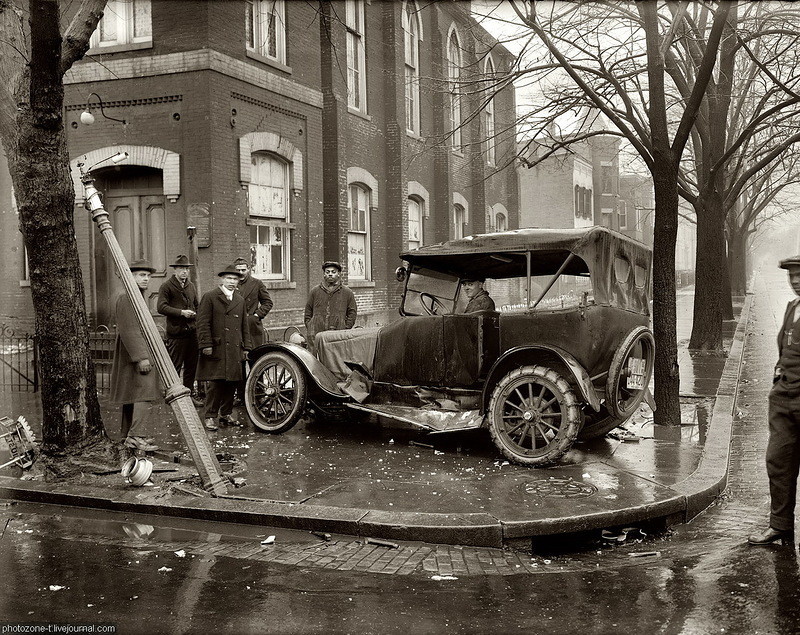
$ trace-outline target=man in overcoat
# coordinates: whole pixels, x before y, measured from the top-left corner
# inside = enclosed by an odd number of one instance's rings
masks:
[[[124,444],[131,449],[149,451],[159,449],[144,435],[153,403],[164,399],[164,389],[158,372],[152,363],[151,356],[134,311],[133,304],[124,290],[116,299],[115,307],[117,327],[114,356],[111,374],[111,402],[121,404],[121,431],[125,439]],[[143,296],[147,290],[151,275],[155,270],[148,261],[140,260],[132,263],[129,267],[139,290]]]
[[[252,276],[250,262],[242,258],[237,258],[234,262],[234,267],[242,276],[238,286],[238,291],[243,297],[245,301],[245,309],[247,316],[247,322],[254,349],[264,343],[265,337],[262,322],[273,306],[273,301],[263,282],[259,279]],[[245,384],[244,379],[237,388],[237,395],[240,400],[244,399]],[[243,362],[243,373],[246,378],[246,362]]]
[[[465,295],[468,299],[468,303],[465,308],[464,313],[469,313],[483,311],[495,311],[495,304],[494,302],[484,287],[485,281],[485,277],[478,277],[474,278],[462,278],[461,282]]]
[[[774,372],[773,385],[769,395],[768,419],[769,423],[769,437],[766,453],[766,461],[770,490],[771,507],[768,528],[763,532],[749,536],[748,542],[753,545],[768,545],[779,540],[793,542],[794,536],[794,514],[796,503],[798,476],[800,472],[800,297],[788,302],[781,329],[778,334],[779,359]],[[779,266],[788,271],[789,283],[796,295],[800,296],[800,255],[780,261]]]
[[[198,299],[195,287],[189,279],[189,268],[193,266],[186,255],[179,255],[171,266],[174,274],[160,286],[157,307],[158,312],[166,317],[166,346],[176,370],[180,374],[183,369],[183,385],[192,391],[192,397],[196,404],[199,404],[194,387],[199,351],[196,330],[196,313],[198,306]]]
[[[314,339],[317,333],[330,330],[350,329],[354,326],[357,315],[357,306],[353,292],[341,283],[341,264],[334,261],[327,261],[322,265],[323,273],[323,282],[312,289],[308,297],[304,313],[304,320],[307,331],[308,344],[315,350]]]
[[[197,377],[199,381],[208,381],[203,417],[205,427],[211,431],[219,428],[214,418],[219,417],[219,422],[228,425],[240,425],[232,415],[234,395],[238,382],[243,379],[242,363],[253,344],[247,324],[245,301],[236,289],[241,276],[232,264],[219,273],[220,286],[204,294],[200,303],[197,316],[197,332],[200,355]]]

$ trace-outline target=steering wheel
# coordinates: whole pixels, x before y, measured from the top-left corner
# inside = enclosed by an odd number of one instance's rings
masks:
[[[420,303],[422,307],[428,315],[438,315],[440,309],[442,313],[446,313],[447,307],[435,296],[426,292],[421,292],[419,295]],[[429,301],[431,307],[426,306],[425,300]]]

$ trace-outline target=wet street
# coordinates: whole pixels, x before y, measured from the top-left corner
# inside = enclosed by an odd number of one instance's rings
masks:
[[[579,542],[543,544],[536,552],[400,543],[394,548],[346,536],[321,536],[302,531],[224,524],[19,503],[0,506],[0,566],[5,578],[0,600],[2,622],[29,623],[114,624],[121,633],[444,633],[795,633],[800,632],[800,571],[796,546],[747,547],[746,534],[764,525],[769,507],[763,455],[766,442],[766,400],[775,354],[774,336],[791,293],[783,271],[768,271],[760,281],[750,316],[740,390],[737,400],[728,491],[715,505],[687,525],[678,525],[666,534],[643,537],[635,532],[614,542],[593,537]],[[261,545],[271,535],[275,542]]]

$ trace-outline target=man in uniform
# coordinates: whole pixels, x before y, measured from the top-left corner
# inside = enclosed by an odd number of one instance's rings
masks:
[[[198,346],[195,321],[198,304],[197,292],[193,284],[189,279],[189,268],[193,266],[186,255],[179,255],[171,266],[174,274],[162,284],[159,290],[157,309],[159,313],[166,316],[166,346],[176,370],[180,374],[183,369],[183,383],[192,393],[192,398],[196,405],[201,405],[194,390],[194,386],[198,357]]]
[[[753,545],[766,545],[781,540],[792,542],[794,537],[794,512],[796,501],[798,475],[800,470],[800,298],[796,298],[788,303],[781,328],[778,335],[779,359],[774,372],[773,385],[769,395],[769,437],[766,453],[766,462],[770,489],[771,509],[768,528],[763,532],[749,536],[748,542]],[[800,255],[780,261],[780,267],[787,270],[790,285],[796,295],[800,296]]]
[[[243,297],[245,301],[245,310],[253,348],[257,347],[264,343],[265,337],[262,322],[273,306],[273,302],[263,282],[259,279],[252,276],[250,263],[242,258],[237,258],[234,262],[234,267],[242,276],[238,286],[238,291]],[[244,400],[245,381],[243,380],[237,389],[237,397],[240,402]],[[243,366],[243,376],[246,376],[246,362],[242,362]]]
[[[115,350],[111,374],[111,402],[121,404],[121,428],[125,446],[134,450],[151,451],[158,449],[151,438],[145,437],[145,429],[148,422],[153,402],[163,400],[164,392],[158,371],[153,365],[148,347],[135,314],[132,302],[124,290],[117,298],[115,306],[117,327]],[[151,274],[156,271],[146,260],[141,260],[131,263],[130,268],[139,291],[143,296],[147,290]]]
[[[242,363],[252,346],[250,331],[247,324],[244,299],[236,289],[242,275],[231,265],[219,273],[220,286],[204,294],[200,303],[197,316],[197,327],[198,345],[201,353],[197,376],[199,380],[208,382],[203,418],[207,430],[218,430],[215,418],[219,416],[219,422],[228,425],[241,425],[232,415],[233,403],[236,387],[243,377]]]
[[[305,307],[304,320],[307,331],[308,344],[314,350],[314,338],[316,334],[328,330],[349,329],[354,326],[357,315],[357,306],[353,292],[341,283],[341,264],[334,261],[327,261],[322,265],[323,275],[323,282],[311,290]]]

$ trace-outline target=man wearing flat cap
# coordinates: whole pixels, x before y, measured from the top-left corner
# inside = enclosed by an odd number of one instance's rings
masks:
[[[461,279],[461,286],[468,300],[468,304],[465,308],[464,313],[469,313],[481,311],[495,311],[495,303],[484,288],[485,277],[473,276],[468,276]]]
[[[150,417],[153,402],[161,401],[164,397],[164,391],[159,373],[152,363],[150,352],[135,313],[132,302],[124,290],[116,299],[115,308],[117,331],[111,375],[111,402],[121,405],[121,429],[125,446],[133,450],[153,451],[159,448],[153,444],[153,439],[146,436],[146,430]],[[145,259],[130,263],[129,268],[140,293],[144,296],[149,284],[151,274],[156,270]]]
[[[305,307],[304,318],[309,346],[313,347],[316,334],[324,331],[342,329],[350,329],[354,326],[357,315],[357,306],[353,292],[341,283],[341,264],[334,261],[327,261],[322,264],[323,276],[323,282],[311,290]]]
[[[157,307],[158,312],[166,317],[166,346],[174,366],[179,374],[183,371],[183,385],[192,391],[192,397],[196,404],[199,404],[194,388],[198,356],[198,345],[196,331],[196,313],[198,306],[198,299],[195,287],[189,279],[190,269],[193,265],[186,255],[179,255],[170,266],[173,270],[173,275],[160,286]]]
[[[226,425],[240,425],[236,418],[232,416],[233,404],[237,383],[243,379],[242,362],[253,345],[247,323],[245,300],[237,290],[241,275],[233,264],[218,273],[220,286],[204,294],[200,302],[197,317],[197,327],[198,345],[201,352],[197,376],[198,380],[208,382],[203,418],[207,430],[218,430],[217,417],[220,423]]]
[[[769,439],[766,451],[766,461],[770,490],[771,508],[768,527],[764,532],[749,536],[748,543],[755,545],[766,545],[781,540],[792,542],[794,531],[794,513],[796,501],[798,475],[800,471],[800,297],[798,297],[788,303],[778,338],[779,359],[774,371],[773,386],[769,395]],[[779,267],[787,270],[790,285],[796,295],[800,295],[800,255],[780,261]]]

